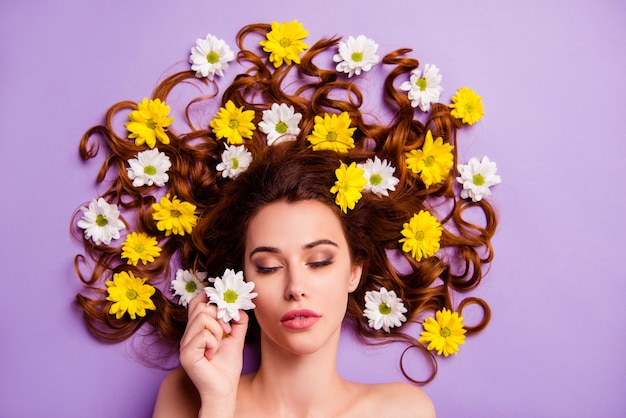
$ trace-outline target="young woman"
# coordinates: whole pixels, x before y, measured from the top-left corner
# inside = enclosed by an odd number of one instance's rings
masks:
[[[177,370],[165,380],[158,398],[154,416],[197,416],[201,400],[202,410],[200,416],[265,416],[269,417],[324,416],[434,416],[432,404],[423,392],[408,384],[366,385],[349,382],[339,376],[336,367],[336,357],[341,326],[345,316],[350,294],[369,288],[362,274],[378,274],[380,267],[372,265],[369,252],[376,251],[378,236],[342,217],[331,192],[338,154],[326,151],[300,150],[288,142],[271,148],[232,183],[220,212],[231,214],[225,222],[223,217],[204,218],[207,223],[196,226],[208,245],[222,247],[218,252],[232,254],[235,269],[242,268],[247,281],[255,283],[256,297],[254,315],[260,329],[261,365],[258,371],[241,377],[242,353],[248,320],[244,313],[241,320],[230,324],[216,318],[216,305],[207,305],[206,294],[191,301],[187,329],[181,341],[181,362],[186,371]],[[368,213],[361,222],[385,222],[384,217],[399,215],[389,211],[380,214]],[[228,235],[229,230],[233,240],[216,239],[217,236]],[[217,252],[218,248],[206,248],[207,255]],[[189,407],[189,411],[181,412],[181,405]]]
[[[164,79],[149,101],[120,103],[110,108],[105,125],[93,128],[84,135],[80,150],[86,160],[98,153],[91,138],[103,138],[110,151],[97,180],[113,180],[113,185],[83,210],[79,221],[88,257],[76,256],[77,269],[87,288],[77,298],[92,332],[105,341],[122,341],[147,323],[161,339],[179,345],[181,365],[162,382],[154,416],[434,416],[433,405],[423,392],[410,384],[366,385],[347,381],[338,375],[335,359],[343,320],[351,322],[367,344],[401,341],[428,354],[433,366],[431,377],[420,382],[405,374],[412,383],[425,383],[435,377],[436,363],[429,349],[445,355],[455,353],[467,334],[482,330],[489,320],[489,308],[480,298],[464,298],[454,307],[451,295],[477,287],[482,277],[482,267],[493,259],[490,241],[497,225],[494,211],[485,199],[477,198],[478,189],[464,186],[460,197],[454,181],[457,158],[454,142],[461,120],[475,122],[479,103],[462,104],[466,91],[450,107],[436,102],[439,76],[427,65],[419,78],[418,61],[404,56],[409,50],[392,51],[381,60],[390,69],[382,85],[388,109],[374,118],[363,112],[365,99],[357,78],[378,62],[373,41],[362,38],[322,39],[309,48],[302,40],[306,33],[298,21],[245,26],[237,35],[239,63],[247,65],[218,99],[216,76],[221,76],[231,50],[212,35],[192,49],[191,68]],[[198,77],[208,77],[215,90],[190,99],[186,90],[178,96],[189,100],[184,113],[187,127],[174,129],[165,101]],[[241,376],[244,339],[260,341],[261,361],[258,371]],[[460,315],[467,304],[479,304],[485,316],[473,326],[463,326]],[[419,339],[402,331],[404,322],[420,321],[437,311],[436,319],[426,319]],[[237,310],[239,302],[254,283],[254,311]],[[123,110],[131,110],[124,134],[118,134],[114,116]],[[225,290],[227,272],[242,272],[245,282]],[[213,113],[209,128],[197,128],[193,117],[201,119]],[[319,68],[325,57],[338,63],[334,70]],[[256,36],[263,50],[244,46]],[[493,172],[485,173],[480,185],[494,181]],[[416,118],[414,106],[425,112],[424,122]],[[219,101],[219,111],[206,112],[215,101]],[[128,229],[123,245],[114,244]],[[464,218],[469,208],[473,222]],[[411,79],[400,85],[401,76]]]

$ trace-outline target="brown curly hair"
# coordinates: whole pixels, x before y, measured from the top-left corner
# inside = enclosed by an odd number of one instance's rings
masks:
[[[358,80],[345,79],[334,70],[320,68],[314,61],[323,61],[324,53],[337,47],[340,37],[319,40],[301,56],[301,64],[274,68],[263,53],[244,46],[250,37],[263,36],[271,29],[266,23],[246,26],[237,34],[238,62],[247,69],[236,77],[219,98],[217,81],[199,80],[191,70],[178,71],[160,82],[151,97],[176,103],[173,92],[188,85],[202,92],[183,104],[185,128],[167,130],[169,143],[157,147],[171,159],[167,192],[195,205],[200,216],[191,234],[165,236],[152,219],[152,204],[156,202],[156,186],[134,187],[126,169],[127,161],[147,146],[139,146],[117,132],[116,115],[137,108],[136,102],[124,101],[111,106],[102,125],[89,129],[80,140],[80,155],[85,161],[95,157],[103,144],[106,155],[96,181],[111,184],[101,197],[119,206],[128,229],[139,230],[158,238],[162,253],[149,264],[128,265],[121,258],[121,247],[98,245],[84,238],[75,223],[80,211],[75,212],[71,232],[84,242],[85,254],[75,256],[75,268],[85,288],[76,298],[91,332],[104,341],[120,343],[147,323],[159,338],[177,344],[185,328],[188,313],[171,296],[170,285],[176,267],[207,272],[209,276],[218,276],[227,268],[243,270],[243,244],[248,221],[261,207],[276,201],[318,200],[333,208],[341,220],[355,261],[363,264],[363,279],[349,300],[347,314],[365,343],[376,344],[400,341],[427,354],[433,367],[431,376],[419,382],[404,373],[413,383],[425,383],[435,378],[436,358],[401,327],[388,333],[371,329],[363,315],[365,292],[383,287],[394,290],[406,307],[408,321],[420,321],[425,313],[447,308],[460,313],[467,304],[478,304],[484,313],[479,323],[466,327],[469,334],[482,330],[490,320],[489,306],[481,299],[462,295],[478,286],[493,255],[491,243],[498,220],[489,201],[474,202],[457,198],[458,188],[454,181],[457,153],[454,147],[454,163],[445,181],[426,187],[420,176],[407,169],[405,152],[422,147],[428,130],[454,146],[459,125],[447,105],[436,103],[422,121],[418,119],[407,95],[398,91],[397,80],[419,66],[418,60],[406,56],[411,49],[400,49],[386,54],[382,61],[388,71],[381,89],[389,118],[385,121],[362,112],[364,100],[373,93],[360,87]],[[231,99],[236,106],[255,111],[255,125],[273,103],[286,103],[302,114],[301,132],[294,141],[267,146],[265,135],[257,129],[244,144],[253,157],[252,165],[234,180],[222,178],[216,167],[224,148],[209,127],[196,127],[192,117],[219,100],[222,106]],[[339,163],[363,162],[376,156],[393,164],[399,183],[387,198],[365,192],[354,209],[343,214],[330,192]],[[157,288],[152,298],[156,309],[137,319],[110,316],[105,282],[120,271],[130,271]],[[421,210],[430,210],[443,226],[440,253],[419,262],[401,250],[400,238],[404,223]],[[312,150],[306,138],[313,129],[315,116],[347,112],[356,130],[353,136],[356,147],[345,153]],[[255,324],[248,333],[254,335]]]

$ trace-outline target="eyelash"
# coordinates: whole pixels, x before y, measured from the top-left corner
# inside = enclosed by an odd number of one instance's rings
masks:
[[[307,263],[307,265],[313,269],[317,269],[325,267],[330,265],[334,263],[333,259],[324,260],[315,262]],[[270,267],[256,266],[256,273],[264,275],[271,274],[283,267],[280,266],[274,267]]]
[[[332,259],[328,259],[320,261],[309,263],[307,265],[315,269],[325,267],[334,263],[334,260]]]

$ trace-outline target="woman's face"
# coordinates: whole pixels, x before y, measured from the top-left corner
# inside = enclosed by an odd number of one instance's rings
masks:
[[[276,202],[264,207],[251,219],[246,236],[244,268],[246,279],[255,283],[255,290],[259,296],[253,301],[256,305],[255,314],[261,328],[264,342],[276,345],[294,354],[308,354],[316,351],[326,343],[338,341],[342,321],[345,315],[348,296],[357,286],[360,279],[362,267],[353,264],[348,246],[340,220],[331,208],[318,201],[310,200],[293,203]]]

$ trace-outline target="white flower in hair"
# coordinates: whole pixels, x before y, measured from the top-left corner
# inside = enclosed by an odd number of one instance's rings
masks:
[[[439,73],[439,69],[435,65],[425,64],[423,74],[417,68],[411,71],[410,81],[406,81],[400,85],[400,89],[408,92],[408,97],[411,101],[412,108],[419,107],[422,111],[427,112],[430,110],[431,104],[438,101],[443,90],[440,85],[442,77]]]
[[[91,201],[88,207],[82,207],[83,217],[78,221],[77,225],[84,230],[85,239],[91,239],[97,245],[103,244],[108,245],[112,239],[120,239],[120,230],[125,229],[125,225],[120,218],[120,214],[117,205],[108,203],[103,197]]]
[[[254,282],[245,282],[242,271],[235,272],[234,270],[226,269],[222,277],[215,278],[213,287],[205,287],[205,292],[209,298],[209,303],[217,304],[217,318],[222,319],[227,322],[233,320],[238,321],[240,317],[239,310],[255,309],[255,305],[251,300],[258,295],[253,290],[254,286]]]
[[[393,290],[389,291],[383,287],[378,291],[367,291],[365,295],[365,307],[364,314],[368,319],[368,325],[375,330],[383,329],[384,331],[389,332],[391,327],[399,327],[407,319],[403,314],[407,312],[401,299],[397,297]]]
[[[460,176],[456,178],[457,182],[461,183],[463,187],[461,194],[461,198],[466,199],[471,198],[473,202],[477,202],[491,195],[490,187],[501,182],[501,177],[495,174],[497,169],[495,162],[491,162],[488,157],[484,156],[480,162],[474,157],[470,158],[467,165],[460,164],[457,166]]]
[[[399,183],[399,179],[394,176],[395,168],[385,160],[380,160],[378,156],[375,156],[375,160],[369,159],[363,164],[358,164],[359,167],[364,170],[364,177],[369,182],[365,185],[363,190],[371,192],[381,197],[384,196],[388,196],[388,191],[395,191],[395,186]]]
[[[299,124],[302,118],[302,114],[295,112],[294,107],[283,103],[273,103],[270,110],[264,110],[262,120],[258,125],[260,130],[267,135],[267,142],[269,146],[290,140],[295,140],[300,131]]]
[[[216,165],[217,171],[222,171],[222,177],[235,179],[238,175],[246,170],[252,161],[252,154],[246,149],[244,145],[229,145],[224,143],[226,150],[221,153],[222,162]]]
[[[170,158],[164,153],[155,148],[145,151],[139,152],[135,158],[128,160],[129,167],[127,168],[128,176],[133,182],[133,186],[140,187],[145,185],[152,186],[153,184],[162,188],[169,179],[167,171],[171,166]]]
[[[376,54],[379,45],[374,41],[361,34],[355,38],[351,36],[346,40],[339,43],[339,53],[333,56],[333,61],[338,63],[336,67],[336,71],[347,73],[349,78],[355,75],[360,75],[362,71],[368,71],[381,60]]]
[[[173,294],[179,296],[179,304],[186,307],[193,298],[202,292],[205,286],[204,282],[207,276],[207,272],[195,272],[188,270],[178,269],[174,280],[172,280],[171,287]]]
[[[213,82],[214,75],[223,76],[223,71],[229,67],[228,62],[234,59],[235,55],[225,41],[210,34],[204,39],[197,39],[195,46],[191,48],[191,54],[189,60],[191,64],[191,69],[196,72],[195,76],[199,78],[206,77]]]

